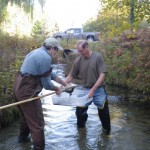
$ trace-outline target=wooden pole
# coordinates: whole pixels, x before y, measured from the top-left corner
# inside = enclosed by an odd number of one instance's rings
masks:
[[[10,107],[14,106],[28,102],[42,98],[53,94],[56,92],[51,92],[53,93],[44,94],[46,95],[39,96],[32,98],[24,100],[10,104],[3,106],[0,107],[0,110]]]
[[[14,106],[22,104],[28,102],[35,100],[41,99],[42,98],[56,93],[54,90],[53,92],[45,94],[45,95],[35,97],[28,99],[17,102],[3,106],[0,107],[0,110]],[[68,89],[76,87],[76,85],[73,85],[69,87],[63,89],[62,91],[68,90]]]

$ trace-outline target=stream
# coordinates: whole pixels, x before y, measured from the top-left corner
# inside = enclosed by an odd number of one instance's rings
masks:
[[[53,105],[52,103],[51,96],[42,99],[42,103],[45,121],[45,132],[46,146],[45,150],[106,150],[150,150],[150,109],[145,109],[142,107],[136,106],[133,104],[126,103],[121,101],[120,97],[128,92],[122,89],[110,87],[106,87],[108,95],[109,108],[110,112],[111,122],[111,127],[112,129],[111,134],[109,137],[103,134],[102,133],[102,128],[101,123],[98,116],[96,106],[93,104],[89,106],[88,113],[89,116],[85,128],[78,129],[76,125],[75,107],[71,106],[67,106]],[[19,132],[19,121],[16,122],[1,131],[0,136],[0,150],[31,150],[33,146],[32,141],[27,143],[22,144],[18,144],[17,140]],[[63,71],[64,69],[64,65],[56,65],[54,71],[57,72],[60,77],[64,77]],[[45,93],[49,91],[43,90],[42,92]]]

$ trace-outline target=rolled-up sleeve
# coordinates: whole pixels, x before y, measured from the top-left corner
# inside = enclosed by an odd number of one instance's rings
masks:
[[[45,88],[43,89],[50,90],[54,90],[55,89],[55,85],[51,82],[51,76],[47,76],[49,77],[42,77],[40,78],[42,86]]]
[[[43,87],[47,90],[54,90],[55,89],[55,85],[51,82],[51,80],[55,80],[57,76],[56,74],[52,72],[48,77],[41,77],[41,83]]]
[[[79,58],[78,58],[75,60],[70,73],[73,78],[78,79],[79,69]]]
[[[52,72],[51,75],[51,80],[55,80],[57,76],[56,74]]]

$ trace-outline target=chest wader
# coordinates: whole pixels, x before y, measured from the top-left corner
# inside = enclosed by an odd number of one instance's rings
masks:
[[[101,109],[98,108],[98,112],[99,118],[102,124],[103,130],[106,134],[110,134],[111,129],[110,120],[109,109],[107,99],[106,101],[103,108]]]
[[[106,134],[110,134],[111,127],[110,126],[110,118],[109,113],[108,102],[106,101],[103,108],[101,109],[98,108],[98,115],[100,120],[102,124],[103,129],[104,129]],[[89,107],[76,107],[76,112],[77,122],[77,126],[80,128],[85,127],[85,124],[87,120],[88,116],[87,112],[88,108]]]
[[[108,134],[110,134],[111,127],[110,123],[110,119],[109,110],[108,103],[106,99],[108,98],[106,97],[102,107],[100,108],[98,107],[98,103],[96,103],[93,101],[94,103],[97,107],[98,111],[98,115],[100,120],[105,133]],[[85,124],[87,120],[88,116],[87,112],[88,108],[88,106],[86,107],[76,107],[76,112],[77,122],[77,126],[80,128],[85,127]],[[104,93],[106,93],[105,88],[102,89],[104,89]],[[91,104],[90,102],[89,105]]]
[[[29,138],[28,137],[31,132],[32,141],[33,139],[34,150],[44,150],[45,144],[44,127],[45,121],[44,123],[44,118],[42,109],[42,105],[40,100],[35,100],[30,102],[29,102],[19,105],[18,106],[19,109],[21,113],[20,124],[20,133],[18,138],[18,142],[22,143],[28,141]],[[27,74],[22,75],[19,71],[16,75],[13,90],[15,99],[17,100],[15,101],[20,101],[35,97],[40,93],[43,87],[41,85],[39,78],[41,76],[34,76]],[[43,75],[47,75],[49,74],[45,74]]]
[[[85,124],[87,120],[88,116],[87,112],[88,108],[89,107],[76,107],[76,112],[77,122],[77,126],[80,128],[85,127]]]

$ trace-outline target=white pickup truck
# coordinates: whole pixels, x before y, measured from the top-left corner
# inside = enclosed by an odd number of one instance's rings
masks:
[[[62,39],[68,39],[66,40],[73,39],[84,39],[90,41],[88,42],[98,41],[100,36],[100,33],[98,32],[83,32],[83,29],[81,28],[70,28],[68,29],[63,32],[58,32],[53,34],[53,37],[59,40]]]

